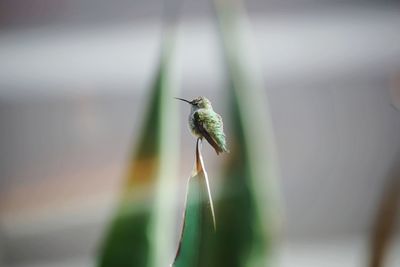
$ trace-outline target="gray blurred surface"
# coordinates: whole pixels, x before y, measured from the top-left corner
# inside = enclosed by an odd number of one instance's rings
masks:
[[[0,2],[0,29],[7,30],[15,30],[52,25],[70,26],[75,27],[83,25],[108,25],[123,22],[136,23],[140,21],[148,21],[159,20],[163,10],[163,6],[169,7],[177,4],[180,0],[155,0],[139,1],[117,0],[113,1],[101,0],[32,0],[27,3],[22,0],[4,0]],[[400,1],[396,0],[350,0],[346,1],[328,0],[248,0],[244,1],[247,9],[251,15],[273,15],[285,13],[296,14],[303,13],[314,12],[320,9],[341,9],[344,7],[354,7],[361,8],[366,6],[376,8],[398,7]],[[209,1],[184,0],[183,16],[190,18],[211,17],[211,6]]]

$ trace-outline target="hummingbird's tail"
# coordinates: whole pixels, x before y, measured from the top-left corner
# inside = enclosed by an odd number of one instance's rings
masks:
[[[225,152],[226,153],[230,153],[230,151],[231,150],[227,149],[226,145],[224,145],[222,146],[215,143],[213,143],[209,142],[213,147],[215,150],[218,156],[221,153]]]

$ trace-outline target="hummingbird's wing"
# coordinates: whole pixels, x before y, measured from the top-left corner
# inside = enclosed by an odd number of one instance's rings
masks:
[[[213,133],[212,129],[210,129],[212,126],[221,122],[216,120],[220,119],[220,117],[215,117],[210,116],[207,112],[198,111],[194,113],[194,122],[195,126],[201,134],[215,150],[218,156],[221,152],[225,151],[219,146],[218,142]]]

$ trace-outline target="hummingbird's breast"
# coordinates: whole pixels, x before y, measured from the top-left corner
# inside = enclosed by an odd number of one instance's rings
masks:
[[[188,118],[189,126],[189,128],[192,134],[196,137],[202,137],[201,133],[200,132],[197,128],[195,124],[195,120],[194,115],[197,110],[192,110]]]

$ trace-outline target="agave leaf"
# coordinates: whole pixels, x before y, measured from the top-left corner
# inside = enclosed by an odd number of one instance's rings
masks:
[[[229,85],[230,112],[232,123],[232,132],[227,133],[231,144],[231,154],[225,169],[223,182],[216,205],[218,212],[218,229],[224,229],[217,232],[216,242],[214,246],[211,266],[248,267],[271,266],[273,260],[274,242],[276,233],[279,228],[281,212],[278,205],[279,201],[277,182],[277,163],[272,125],[268,110],[268,103],[263,88],[262,79],[255,58],[251,58],[253,50],[246,41],[250,38],[246,34],[249,27],[244,24],[245,20],[244,14],[240,9],[240,1],[215,0],[216,13],[218,19],[227,70]]]
[[[177,152],[179,134],[176,110],[172,104],[171,97],[176,94],[171,72],[171,59],[174,42],[174,32],[168,32],[163,42],[159,66],[152,86],[149,107],[137,148],[130,163],[123,192],[118,209],[110,226],[101,248],[98,267],[130,267],[161,266],[163,261],[168,263],[168,257],[173,251],[169,248],[173,238],[173,221],[171,196],[176,195],[171,193],[172,187],[166,185],[171,177],[176,177],[177,169]]]
[[[210,234],[214,233],[216,225],[213,202],[209,185],[207,173],[205,169],[198,140],[196,144],[196,154],[194,168],[191,176],[188,181],[185,209],[183,219],[183,223],[181,235],[177,252],[174,262],[171,266],[178,267],[194,267],[207,266],[206,263],[207,260],[205,252],[206,250],[204,246],[207,244],[207,239]]]

